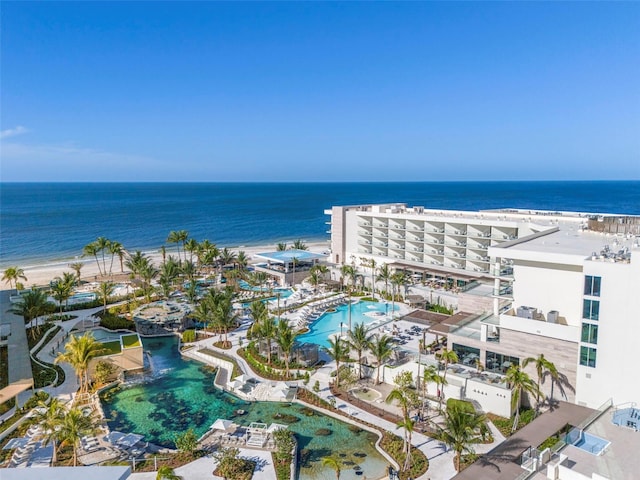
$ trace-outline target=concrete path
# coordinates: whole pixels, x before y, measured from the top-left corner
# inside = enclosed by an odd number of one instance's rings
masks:
[[[11,306],[9,298],[12,291],[6,290],[0,292],[0,307],[1,323],[10,325],[10,334],[8,338],[7,352],[8,356],[8,380],[9,384],[20,381],[31,381],[33,377],[24,320],[21,316],[16,315],[8,311]],[[32,395],[31,389],[19,395],[17,399],[17,405],[20,406]]]

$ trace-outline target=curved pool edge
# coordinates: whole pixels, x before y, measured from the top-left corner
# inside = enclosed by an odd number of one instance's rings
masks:
[[[377,440],[375,444],[376,449],[389,463],[393,465],[396,470],[401,469],[398,463],[380,446],[383,436],[381,432],[376,428],[359,422],[351,417],[342,415],[335,412],[306,402],[296,397],[293,401],[293,403],[297,403],[306,407],[317,411],[323,414],[331,417],[339,421],[350,424],[374,434],[377,436]],[[385,478],[384,474],[381,478]]]

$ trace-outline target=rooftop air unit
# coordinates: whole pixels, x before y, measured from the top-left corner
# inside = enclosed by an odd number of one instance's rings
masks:
[[[558,323],[559,312],[554,310],[550,311],[549,311],[547,315],[547,322],[550,323]]]

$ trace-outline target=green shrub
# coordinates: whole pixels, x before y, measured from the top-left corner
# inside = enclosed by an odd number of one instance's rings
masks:
[[[114,330],[125,329],[135,331],[136,329],[135,322],[129,320],[123,317],[106,312],[103,312],[99,315],[101,320],[99,325],[110,330]]]
[[[185,330],[182,335],[182,341],[185,343],[191,343],[195,341],[196,339],[196,334],[195,330]]]

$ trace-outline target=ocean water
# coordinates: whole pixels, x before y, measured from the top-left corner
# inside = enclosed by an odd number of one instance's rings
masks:
[[[640,181],[600,182],[444,182],[422,183],[85,183],[4,183],[0,185],[0,268],[17,263],[22,267],[81,256],[83,246],[101,236],[121,242],[127,249],[157,249],[164,244],[170,230],[186,230],[197,240],[208,239],[220,246],[234,247],[291,241],[299,238],[308,241],[328,239],[325,210],[334,205],[348,205],[366,203],[399,202],[431,208],[465,209],[470,210],[507,207],[634,214],[640,214]]]

